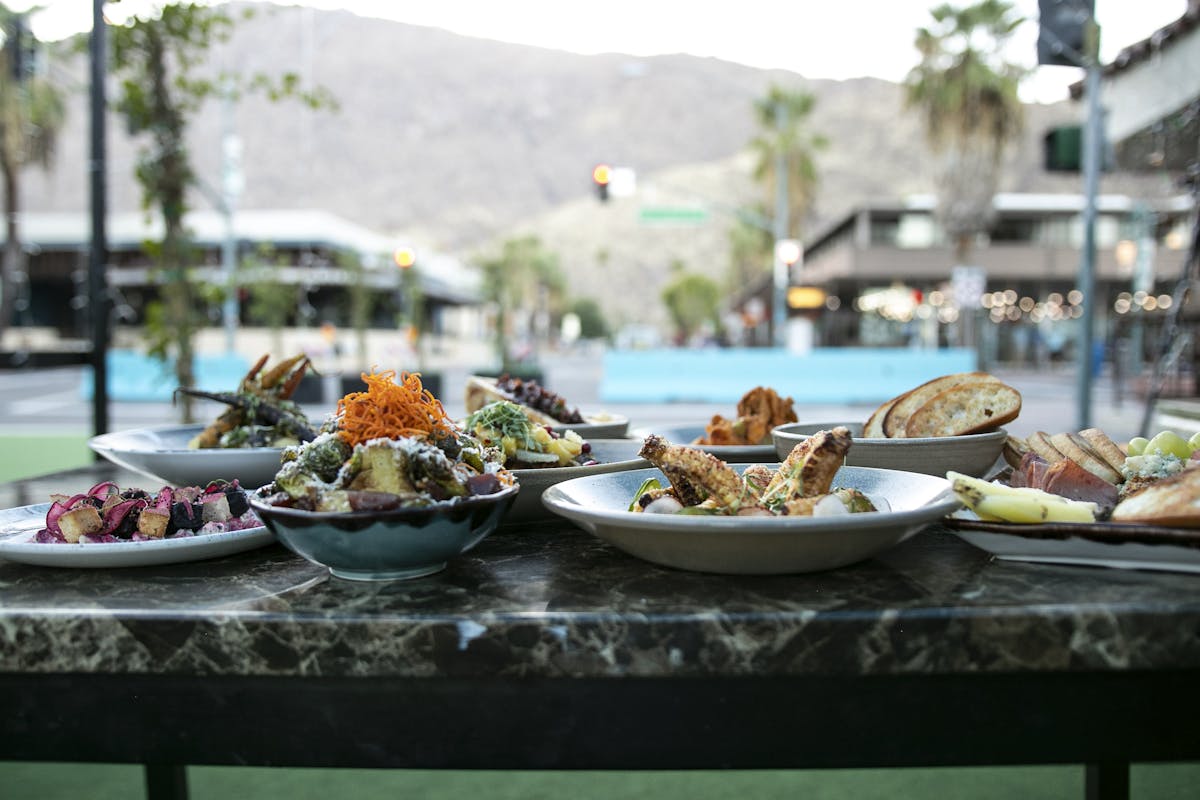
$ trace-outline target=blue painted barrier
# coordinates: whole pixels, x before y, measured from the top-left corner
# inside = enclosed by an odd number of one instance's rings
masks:
[[[111,350],[106,354],[107,388],[110,400],[133,402],[171,402],[177,385],[173,362],[162,362],[148,355],[126,350]],[[196,388],[209,392],[234,391],[251,365],[246,359],[235,354],[196,356],[194,360]],[[90,400],[93,393],[93,371],[89,364],[82,372],[80,392],[82,398]]]
[[[669,349],[609,351],[604,354],[600,399],[606,402],[695,402],[736,403],[749,389],[762,385],[802,403],[880,403],[937,376],[977,369],[976,352],[960,348],[932,350],[889,348],[817,348],[802,356],[773,348],[731,348],[727,349]]]

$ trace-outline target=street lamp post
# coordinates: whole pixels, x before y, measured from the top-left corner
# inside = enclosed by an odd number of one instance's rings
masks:
[[[786,343],[786,295],[788,284],[788,265],[784,260],[778,244],[788,239],[788,213],[789,209],[787,159],[784,147],[784,133],[786,125],[787,110],[784,102],[777,102],[774,107],[775,123],[778,137],[775,156],[775,207],[773,233],[776,245],[773,249],[772,336],[775,347],[784,347]]]

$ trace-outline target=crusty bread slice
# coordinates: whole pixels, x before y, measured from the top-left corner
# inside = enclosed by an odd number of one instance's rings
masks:
[[[1113,522],[1138,523],[1167,526],[1196,528],[1200,526],[1200,468],[1190,468],[1154,483],[1121,501],[1114,509],[1111,518]]]
[[[948,389],[968,382],[999,381],[989,373],[977,371],[945,375],[927,382],[900,396],[887,412],[883,425],[885,437],[894,438],[903,438],[907,435],[906,426],[913,414],[935,396]]]
[[[957,384],[935,395],[916,410],[909,419],[904,430],[905,438],[963,435],[993,430],[1017,417],[1021,408],[1021,395],[1017,390],[1000,381],[993,379],[989,381],[976,381]]]
[[[1002,450],[1002,455],[1006,463],[1014,469],[1019,469],[1026,453],[1030,452],[1030,448],[1026,441],[1018,437],[1008,435]]]
[[[1055,434],[1050,437],[1051,444],[1060,452],[1069,459],[1074,461],[1090,473],[1112,484],[1120,483],[1121,477],[1120,473],[1112,468],[1105,460],[1094,452],[1086,440],[1077,433],[1065,432]]]
[[[1026,442],[1031,450],[1044,459],[1047,463],[1052,464],[1065,459],[1067,457],[1055,447],[1052,443],[1050,435],[1042,431],[1035,431],[1026,438]]]
[[[1114,441],[1099,428],[1089,428],[1079,432],[1079,435],[1089,442],[1095,452],[1102,458],[1119,473],[1125,462],[1126,455]]]
[[[884,430],[884,421],[888,413],[895,403],[907,394],[907,392],[892,398],[879,406],[868,419],[864,426],[861,434],[859,438],[886,438],[886,434]]]
[[[519,406],[521,411],[535,424],[552,426],[563,424],[552,417],[538,410],[520,403],[509,393],[500,388],[495,378],[472,375],[468,377],[465,388],[464,397],[464,404],[468,414],[472,413],[489,404],[501,400],[512,402]]]

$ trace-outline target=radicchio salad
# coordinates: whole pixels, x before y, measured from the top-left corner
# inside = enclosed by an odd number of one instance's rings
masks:
[[[122,489],[112,481],[98,483],[86,492],[71,496],[54,494],[46,516],[46,525],[33,537],[35,542],[53,544],[88,544],[169,539],[255,528],[263,525],[250,509],[245,490],[236,481],[212,481],[205,487],[163,487],[153,494],[138,488]]]

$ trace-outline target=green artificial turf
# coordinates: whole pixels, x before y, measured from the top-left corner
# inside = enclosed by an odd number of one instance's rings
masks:
[[[59,434],[48,431],[0,435],[0,482],[6,482],[87,465],[94,460],[93,452],[87,447],[88,436],[83,434]]]
[[[464,796],[485,800],[615,800],[649,798],[656,800],[852,800],[893,800],[911,798],[970,800],[1056,800],[1083,797],[1083,768],[1074,766],[859,770],[640,772],[536,772],[310,769],[227,767],[190,767],[188,773],[192,800],[224,800],[232,796],[264,800],[325,800],[330,797],[352,797],[357,800],[411,797],[426,800],[461,800]],[[97,800],[127,800],[145,795],[139,766],[0,762],[0,795],[7,800],[44,800],[58,798]],[[1135,800],[1188,800],[1196,797],[1200,779],[1200,764],[1134,764],[1131,774],[1131,797]]]

